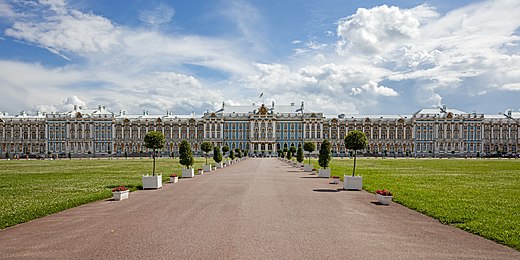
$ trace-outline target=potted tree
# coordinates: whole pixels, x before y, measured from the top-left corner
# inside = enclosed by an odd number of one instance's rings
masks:
[[[161,149],[164,147],[165,141],[164,137],[161,132],[155,131],[149,131],[144,138],[144,143],[146,148],[152,149],[153,167],[152,176],[147,175],[142,177],[143,189],[158,189],[162,187],[162,175],[158,174],[157,176],[155,175],[156,161],[156,153],[157,149]]]
[[[287,149],[286,156],[287,161],[289,164],[292,159],[292,154],[289,149],[288,151]]]
[[[231,159],[230,163],[232,164],[234,163],[235,155],[234,151],[232,150],[230,150],[229,154],[229,158]]]
[[[237,161],[241,161],[242,156],[242,152],[240,148],[236,148],[235,150],[237,159]]]
[[[315,149],[316,148],[314,143],[310,142],[305,142],[304,145],[303,149],[308,152],[308,154],[309,164],[306,164],[304,167],[304,171],[307,172],[311,172],[314,167],[311,164],[310,160],[311,154]]]
[[[329,178],[331,173],[330,168],[328,168],[331,158],[331,143],[327,140],[325,139],[322,143],[320,148],[318,164],[324,169],[319,169],[318,177],[323,178]]]
[[[180,145],[179,148],[179,155],[180,161],[179,159],[180,164],[186,167],[185,169],[182,169],[182,177],[185,178],[193,178],[194,176],[194,169],[190,167],[193,165],[194,161],[190,144],[185,140],[183,140]]]
[[[203,167],[204,171],[209,172],[211,172],[211,168],[212,168],[211,164],[208,164],[208,153],[213,149],[213,145],[211,143],[207,142],[203,142],[201,145],[201,149],[204,153],[205,151],[206,163]]]
[[[230,149],[228,146],[223,146],[222,149],[222,151],[225,159],[227,153],[228,153]],[[227,159],[225,163],[224,162],[224,167],[227,166],[228,162]]]
[[[222,168],[223,167],[222,160],[222,156],[220,148],[217,146],[216,145],[213,149],[213,158],[216,164],[217,169],[218,168]]]
[[[291,161],[292,159],[295,155],[296,151],[296,147],[294,145],[290,145],[292,146],[289,148],[289,153],[291,154],[291,158],[289,158]],[[292,162],[294,166],[295,164],[296,166],[296,162]]]
[[[353,169],[352,176],[345,176],[344,181],[344,188],[347,190],[362,190],[362,176],[355,176],[356,161],[357,155],[357,151],[360,150],[365,149],[367,145],[367,138],[364,132],[358,130],[354,130],[349,133],[345,138],[345,145],[347,149],[353,150],[354,160],[354,164]]]
[[[298,166],[299,168],[304,159],[304,155],[303,150],[300,146],[297,150],[297,153],[296,158],[298,162]]]

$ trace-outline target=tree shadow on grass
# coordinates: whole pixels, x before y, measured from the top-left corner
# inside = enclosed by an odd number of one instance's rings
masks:
[[[339,189],[313,189],[313,191],[318,192],[339,192]]]

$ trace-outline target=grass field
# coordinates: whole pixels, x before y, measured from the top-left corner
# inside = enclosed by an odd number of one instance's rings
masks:
[[[394,194],[394,201],[422,213],[437,219],[443,223],[453,225],[462,229],[512,247],[520,251],[520,160],[497,159],[489,160],[439,159],[382,159],[358,159],[356,173],[363,176],[363,189],[373,192],[378,189],[390,189]],[[340,176],[343,181],[343,174],[352,174],[353,159],[334,159],[331,163],[332,175]],[[315,168],[319,165],[314,160]]]
[[[113,160],[58,160],[54,161],[30,160],[0,160],[0,228],[4,228],[90,202],[112,197],[111,188],[122,185],[132,190],[142,187],[141,176],[152,172],[152,159],[131,159],[127,160],[121,159]],[[163,182],[168,180],[171,173],[181,174],[181,166],[178,159],[157,159],[156,173],[162,173]],[[204,159],[196,159],[194,166],[195,170],[204,164]]]

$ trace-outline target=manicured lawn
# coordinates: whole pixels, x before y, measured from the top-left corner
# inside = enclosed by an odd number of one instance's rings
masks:
[[[134,190],[142,187],[141,176],[147,173],[151,174],[153,161],[149,159],[115,159],[113,160],[58,160],[54,161],[24,160],[0,160],[0,228],[4,228],[90,202],[112,197],[111,188],[121,185]],[[157,159],[156,173],[162,173],[163,181],[169,180],[169,175],[173,173],[181,174],[181,166],[178,159]],[[204,158],[198,158],[195,162],[194,169],[200,168],[204,163]],[[209,162],[214,163],[210,158]]]
[[[382,159],[358,159],[356,174],[363,175],[363,189],[373,192],[378,189],[390,189],[394,194],[394,201],[422,213],[437,219],[443,223],[453,225],[462,229],[520,250],[520,160],[496,159],[468,159]],[[352,174],[353,159],[334,159],[331,163],[332,175],[340,176],[343,180],[343,174]],[[315,160],[315,168],[319,168]]]

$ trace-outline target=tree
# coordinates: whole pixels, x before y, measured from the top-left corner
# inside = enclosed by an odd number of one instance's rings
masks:
[[[302,148],[310,154],[308,154],[309,162],[309,166],[310,164],[310,157],[312,156],[310,156],[313,151],[315,151],[316,148],[314,143],[310,142],[305,142],[304,144],[304,148]]]
[[[327,140],[326,139],[322,142],[319,153],[319,157],[318,164],[325,169],[328,167],[331,159],[331,143]]]
[[[285,147],[282,151],[282,157],[283,159],[286,155],[288,151],[287,147],[286,149]]]
[[[207,142],[203,142],[201,145],[201,150],[205,152],[206,156],[205,154],[206,160],[206,165],[208,164],[207,161],[208,157],[208,153],[213,149],[213,145],[211,143]]]
[[[155,159],[156,155],[156,151],[157,149],[161,149],[165,146],[165,141],[164,137],[161,132],[155,131],[149,131],[144,138],[145,147],[153,150],[153,155],[152,153],[153,161],[153,176],[155,176],[155,167],[156,163]]]
[[[296,151],[296,147],[293,145],[291,145],[290,149],[289,147],[289,151],[291,154],[291,158],[295,155]]]
[[[357,150],[361,150],[366,148],[367,144],[367,138],[364,132],[358,130],[354,130],[349,133],[345,138],[345,145],[347,149],[350,149],[354,151],[354,161],[353,172],[352,176],[354,176],[355,172],[357,154]],[[386,154],[386,149],[385,152]]]
[[[244,154],[243,152],[244,156],[245,157],[246,157],[250,154],[249,153],[248,149],[244,150]]]
[[[213,149],[213,158],[216,163],[220,163],[222,160],[222,154],[220,148],[217,146],[216,145]]]
[[[292,158],[292,154],[289,149],[288,151],[287,149],[286,154],[286,158],[289,160],[293,159]]]
[[[241,149],[239,148],[237,148],[235,149],[236,157],[241,158],[242,156]]]
[[[300,146],[297,150],[297,154],[296,158],[299,163],[302,163],[304,159],[304,155],[303,150]]]
[[[235,158],[235,154],[233,150],[230,150],[229,155],[229,156],[231,159],[232,160],[236,159]]]
[[[226,155],[230,150],[229,146],[224,146],[223,145],[222,150],[224,157],[226,157]]]
[[[185,140],[183,140],[180,145],[179,147],[179,151],[180,157],[179,155],[180,160],[180,164],[186,166],[188,169],[193,165],[194,161],[190,144]]]

